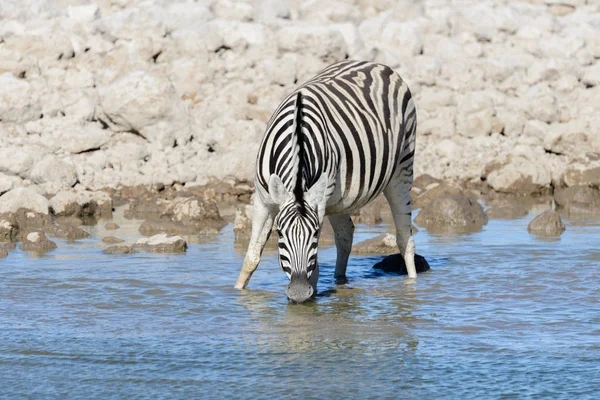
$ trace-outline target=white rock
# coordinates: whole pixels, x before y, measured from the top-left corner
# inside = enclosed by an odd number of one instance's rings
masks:
[[[214,6],[214,10],[215,14],[218,18],[231,19],[241,21],[251,21],[253,13],[253,9],[251,5],[241,2],[226,0],[219,0]]]
[[[80,22],[90,22],[96,19],[100,14],[100,10],[96,4],[90,4],[86,5],[76,6],[71,6],[67,7],[67,13],[70,18]]]
[[[535,119],[550,123],[559,120],[559,117],[557,101],[554,95],[547,85],[536,85],[529,89],[526,94],[526,104],[523,105],[525,113],[529,116],[530,119]]]
[[[488,184],[495,190],[501,192],[508,192],[528,194],[535,193],[541,189],[548,187],[551,183],[551,173],[543,162],[539,164],[521,156],[509,158],[508,163],[490,173],[487,177]]]
[[[77,129],[73,127],[69,127],[68,130],[60,134],[60,145],[62,150],[69,153],[75,154],[100,148],[111,140],[111,133],[109,130],[101,129],[97,124],[88,124]]]
[[[34,190],[30,188],[22,188],[15,188],[0,196],[0,214],[7,213],[15,213],[22,208],[46,215],[49,213],[49,202],[45,197],[39,194]]]
[[[75,168],[70,164],[52,155],[48,155],[34,165],[31,171],[30,176],[31,181],[38,184],[51,183],[56,183],[65,188],[70,188],[76,183],[77,179]]]
[[[41,238],[41,236],[39,232],[32,232],[27,235],[27,240],[34,243],[38,242]]]
[[[110,85],[100,90],[100,99],[103,116],[114,131],[130,131],[137,132],[151,142],[156,142],[165,147],[171,147],[177,139],[181,144],[186,143],[191,135],[186,107],[178,96],[174,87],[166,78],[154,76],[142,71],[138,71],[129,74]]]
[[[33,159],[29,153],[23,148],[5,147],[0,148],[0,172],[13,175],[17,175],[23,177],[27,177],[30,170],[33,164]]]
[[[547,135],[544,137],[544,148],[549,151],[560,154],[564,154],[576,157],[589,152],[600,152],[600,132],[596,129],[592,128],[587,120],[583,119],[576,119],[566,123],[552,124]]]
[[[278,46],[281,51],[295,52],[307,54],[311,54],[328,63],[332,63],[344,59],[347,53],[346,44],[343,36],[338,29],[334,27],[322,26],[300,25],[291,25],[283,28],[276,34]]]
[[[20,123],[40,118],[42,111],[39,101],[39,97],[34,87],[25,80],[16,78],[10,73],[5,73],[0,75],[0,120],[3,123],[15,122]]]
[[[7,176],[1,173],[0,174],[0,195],[5,193],[12,189],[14,186],[14,182]]]
[[[581,80],[583,84],[589,86],[593,86],[600,85],[600,62],[597,61],[593,66],[584,69],[583,75]]]

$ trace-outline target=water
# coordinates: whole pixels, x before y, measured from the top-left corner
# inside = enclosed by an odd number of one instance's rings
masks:
[[[329,246],[320,252],[321,276],[317,301],[303,305],[288,305],[284,292],[286,277],[277,267],[275,252],[267,252],[246,293],[232,289],[244,256],[243,249],[234,247],[231,224],[214,241],[192,244],[185,255],[103,255],[99,238],[110,233],[124,238],[135,236],[133,223],[121,220],[122,230],[106,232],[100,227],[88,227],[93,237],[71,244],[58,240],[59,249],[39,258],[16,250],[0,262],[0,398],[83,398],[87,399],[136,398],[373,398],[391,399],[456,398],[535,398],[596,399],[600,390],[600,274],[600,221],[567,222],[567,230],[559,239],[541,239],[528,234],[525,226],[535,214],[515,221],[491,221],[481,232],[467,235],[432,235],[422,230],[415,236],[418,252],[426,256],[433,271],[419,275],[416,284],[406,284],[405,277],[373,271],[370,267],[382,257],[351,257],[348,269],[350,284],[337,288],[332,280],[335,250]],[[388,226],[360,226],[357,230],[357,241],[387,230]]]

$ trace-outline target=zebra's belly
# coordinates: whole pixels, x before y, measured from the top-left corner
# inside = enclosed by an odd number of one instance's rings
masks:
[[[343,194],[339,185],[337,185],[332,195],[326,203],[326,215],[332,215],[347,214],[357,210],[368,204],[368,203],[376,198],[383,190],[385,186],[381,188],[381,190],[374,192],[352,193]]]

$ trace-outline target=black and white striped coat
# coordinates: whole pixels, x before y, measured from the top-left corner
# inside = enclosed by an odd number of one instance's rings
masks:
[[[252,239],[236,287],[244,289],[258,264],[263,248],[273,224],[277,223],[279,234],[280,264],[291,280],[287,293],[292,301],[304,301],[314,294],[318,277],[318,266],[316,254],[320,229],[324,216],[328,215],[335,233],[337,251],[336,278],[343,281],[352,242],[353,225],[349,213],[365,205],[383,192],[390,204],[396,225],[398,246],[405,259],[410,279],[416,276],[414,265],[414,242],[411,235],[411,211],[409,191],[412,186],[416,123],[416,109],[409,90],[400,76],[387,66],[368,62],[342,61],[327,68],[295,90],[279,106],[270,120],[257,157],[255,184],[257,193],[254,207]]]

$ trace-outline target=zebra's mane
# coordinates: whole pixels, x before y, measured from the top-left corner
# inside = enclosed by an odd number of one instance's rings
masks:
[[[298,162],[296,179],[294,189],[293,191],[299,212],[303,214],[305,213],[303,197],[304,192],[303,187],[304,163],[305,162],[303,137],[302,128],[302,93],[298,91],[295,104],[295,130],[294,135],[296,139],[297,153]]]

